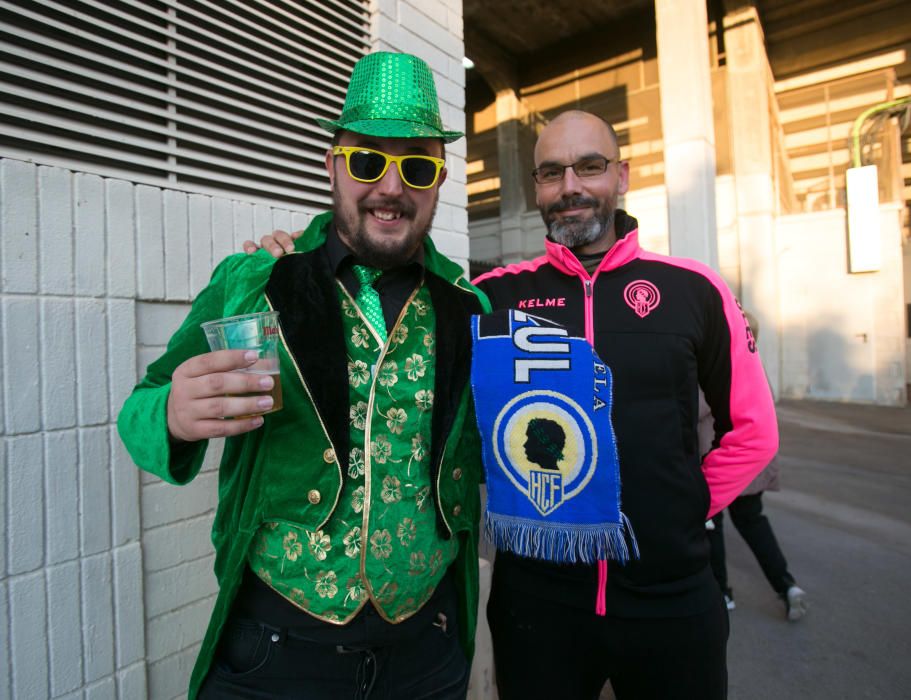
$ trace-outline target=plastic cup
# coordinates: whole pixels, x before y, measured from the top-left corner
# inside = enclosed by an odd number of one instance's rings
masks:
[[[246,418],[255,415],[262,415],[280,410],[283,405],[279,365],[278,346],[279,339],[278,312],[270,311],[236,316],[211,321],[201,324],[212,351],[231,349],[253,350],[257,352],[258,358],[251,366],[235,371],[261,375],[266,374],[271,375],[274,381],[273,387],[268,393],[273,399],[273,406],[270,410],[245,416],[237,416],[237,418]]]

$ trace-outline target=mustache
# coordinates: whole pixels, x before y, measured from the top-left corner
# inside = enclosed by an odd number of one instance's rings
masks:
[[[544,210],[547,215],[567,210],[587,207],[596,208],[600,205],[600,201],[595,198],[580,196],[572,196],[563,198],[552,204]]]
[[[362,212],[373,209],[382,209],[392,211],[409,218],[414,218],[416,211],[416,207],[409,202],[394,198],[380,198],[366,201],[361,203],[360,208]]]

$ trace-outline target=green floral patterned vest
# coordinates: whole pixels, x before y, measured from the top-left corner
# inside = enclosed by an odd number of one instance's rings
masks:
[[[387,621],[400,622],[418,611],[429,598],[458,552],[457,538],[445,540],[438,535],[430,478],[430,442],[434,379],[435,321],[429,293],[423,285],[410,297],[384,347],[346,290],[339,284],[348,355],[350,442],[347,477],[338,506],[324,528],[314,532],[286,522],[265,522],[254,539],[248,557],[249,565],[266,583],[298,607],[325,621],[347,623],[369,599]]]

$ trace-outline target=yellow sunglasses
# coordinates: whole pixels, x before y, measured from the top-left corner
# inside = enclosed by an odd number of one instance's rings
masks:
[[[445,163],[444,159],[421,155],[404,155],[396,156],[368,148],[334,146],[331,154],[344,156],[348,173],[354,180],[364,183],[372,183],[381,179],[388,170],[390,163],[395,163],[402,180],[410,187],[416,189],[429,189],[438,181],[440,173]]]

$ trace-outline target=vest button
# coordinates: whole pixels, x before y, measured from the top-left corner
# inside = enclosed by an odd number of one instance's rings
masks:
[[[452,512],[453,516],[459,516],[462,510],[462,506],[458,504],[453,507]]]
[[[323,453],[323,458],[326,463],[331,463],[335,462],[336,456],[333,448],[327,448]]]
[[[452,476],[453,480],[457,481],[461,479],[462,475],[462,469],[457,467],[452,471]]]
[[[321,495],[319,491],[315,489],[313,489],[308,492],[308,501],[314,505],[318,504],[321,500]]]

